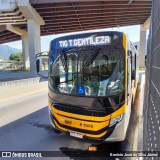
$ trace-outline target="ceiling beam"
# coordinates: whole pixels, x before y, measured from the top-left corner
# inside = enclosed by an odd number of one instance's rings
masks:
[[[101,21],[102,23],[115,21],[119,22],[120,21],[125,21],[134,20],[138,20],[136,21],[143,19],[144,21],[148,18],[146,17],[141,17],[137,18],[132,17],[130,18],[120,18],[122,19],[118,18],[120,19],[112,18],[106,19],[108,18],[104,19],[93,19],[87,20],[89,19],[85,20],[80,20],[80,23],[83,24],[92,23],[96,23],[96,21]],[[57,25],[55,24],[64,25],[67,26],[65,25],[70,25],[71,22],[73,24],[78,22],[78,18],[77,20],[69,21],[55,21],[57,22],[50,20],[46,20],[46,25],[52,24],[55,25],[53,24]]]
[[[14,33],[20,36],[27,36],[27,32],[26,31],[21,29],[17,27],[12,26],[11,24],[7,24],[6,27],[6,29],[13,33]]]
[[[56,10],[57,13],[61,13],[65,12],[66,13],[70,12],[74,12],[75,9],[78,13],[79,12],[86,11],[86,12],[93,11],[117,11],[115,12],[119,11],[128,10],[126,11],[132,10],[137,11],[142,10],[146,11],[144,10],[151,10],[151,7],[116,7],[118,8],[114,7],[93,7],[83,8],[85,7],[79,8],[77,8],[73,9],[75,8],[71,7],[68,9],[69,8],[65,9],[67,8],[60,9],[56,9]],[[51,12],[55,12],[55,10],[54,10],[55,8],[50,8],[46,9],[48,8],[44,8],[42,9],[36,9],[39,13],[43,13],[41,12],[45,13],[46,11]]]
[[[141,24],[145,21],[143,20],[139,21],[133,20],[135,21],[130,21],[124,22],[122,21],[117,24],[116,22],[112,22],[104,24],[102,23],[97,23],[85,25],[83,25],[85,26],[81,25],[83,29],[88,28],[90,28],[92,31],[92,27],[95,26],[107,26],[107,27],[111,26],[111,28],[114,24],[115,27],[121,26],[121,24],[126,24],[124,23],[129,24],[134,24],[132,23],[139,25],[137,24]],[[57,32],[59,28],[57,27],[51,27],[47,29],[42,30],[44,29],[41,29],[41,31],[46,31],[52,29],[50,30],[54,29],[52,30],[57,30]],[[77,29],[77,26],[70,26],[62,28],[65,30],[66,29]]]
[[[80,16],[77,20],[77,17],[74,17],[70,19],[71,18],[67,19],[63,18],[59,19],[51,18],[52,17],[44,19],[46,23],[54,22],[53,23],[53,24],[57,22],[60,23],[68,23],[77,22],[78,19],[79,19],[80,22],[90,21],[94,21],[93,22],[98,20],[100,21],[104,21],[109,20],[107,21],[111,20],[110,21],[119,19],[131,19],[139,18],[143,18],[147,19],[149,15],[144,15],[146,16],[142,15],[130,16],[129,15],[127,16],[126,14],[125,18],[124,17],[124,15],[114,16],[110,15],[109,17],[101,16],[81,17]],[[67,21],[68,20],[70,21]]]
[[[102,7],[106,9],[112,8],[113,9],[120,9],[132,7],[133,9],[136,8],[151,8],[151,5],[135,5],[137,6],[133,5],[134,6],[128,5],[113,5],[107,6],[109,5],[104,5],[100,6],[102,5],[99,5],[95,6],[97,5],[93,6],[92,5],[90,6],[74,6],[75,5],[66,8],[65,7],[63,8],[59,8],[55,7],[52,5],[45,7],[35,7],[36,10],[40,10],[51,9],[55,8],[59,11],[60,10],[69,10],[73,8],[73,6],[77,9],[78,10],[89,9],[91,7],[93,8],[91,9],[100,8],[102,9]]]
[[[3,20],[0,20],[0,25],[1,23],[12,22],[24,22],[25,21],[26,23],[26,19],[24,18],[22,19],[9,19],[5,20],[7,19]]]
[[[73,5],[76,8],[82,8],[97,7],[104,7],[109,8],[110,6],[110,8],[114,7],[115,8],[122,8],[131,7],[135,8],[138,7],[142,7],[151,8],[151,3],[136,3],[132,4],[132,7],[130,4],[126,3],[117,3],[113,4],[112,2],[111,4],[105,3],[107,4],[103,3],[89,3],[85,5],[81,4],[81,3],[77,5],[74,2]],[[32,6],[36,9],[52,8],[61,9],[63,8],[67,9],[72,7],[71,4],[66,4],[65,3],[58,5],[54,4],[50,4],[36,5]]]
[[[11,19],[17,19],[24,18],[23,15],[18,15],[16,16],[0,16],[0,20]]]
[[[122,13],[126,14],[130,14],[131,12],[131,14],[135,13],[136,14],[140,14],[144,15],[149,13],[150,15],[150,10],[137,10],[139,11],[132,10],[134,11],[130,10],[121,10],[121,12],[117,11],[111,11],[113,10],[109,11],[103,11],[103,12],[99,10],[100,11],[90,12],[86,12],[88,13],[81,11],[82,12],[77,12],[77,14],[78,16],[83,15],[88,15],[88,14],[91,15],[96,15],[94,14],[98,15],[102,15],[113,14],[111,15],[116,14],[124,14]],[[40,12],[40,13],[42,17],[48,15],[52,15],[52,17],[64,17],[72,16],[76,15],[72,12],[65,14],[67,13],[57,13],[53,11],[46,11],[44,12]]]
[[[132,12],[126,11],[128,12],[120,12],[122,13],[116,12],[107,12],[99,13],[101,12],[93,13],[86,14],[84,13],[80,14],[76,14],[80,17],[79,18],[87,17],[91,18],[91,17],[95,18],[93,17],[108,17],[113,16],[118,17],[123,15],[124,16],[140,16],[138,15],[142,16],[146,15],[150,15],[150,13],[142,11],[143,12]],[[49,18],[54,18],[57,19],[55,18],[63,19],[64,17],[65,21],[67,19],[75,19],[74,14],[70,15],[65,15],[67,14],[63,15],[55,15],[54,13],[54,17],[52,14],[40,14],[42,15],[44,19]]]
[[[28,0],[17,0],[18,6],[20,10],[26,19],[33,19],[40,25],[44,25],[45,23],[43,19],[39,14],[38,12],[37,14],[37,12],[30,4]]]
[[[35,0],[30,0],[31,5],[32,4],[36,4],[51,3],[60,3],[64,2],[62,3],[67,2],[89,2],[98,1],[96,0],[44,0],[46,1],[42,0],[37,0],[39,1]],[[114,1],[118,3],[119,2],[122,0],[111,0],[114,2]],[[143,1],[152,2],[152,0],[140,0]],[[123,0],[123,1],[127,3],[130,1],[128,0]],[[110,0],[102,0],[105,2],[112,1]],[[134,0],[136,1],[138,0]]]

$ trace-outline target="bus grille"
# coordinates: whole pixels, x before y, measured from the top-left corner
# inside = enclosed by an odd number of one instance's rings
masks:
[[[66,112],[76,114],[83,115],[92,116],[99,117],[103,117],[108,115],[112,113],[113,112],[112,108],[108,108],[107,111],[100,111],[90,110],[79,107],[75,107],[75,106],[73,107],[69,106],[59,105],[55,104],[57,105],[53,105],[55,109]]]

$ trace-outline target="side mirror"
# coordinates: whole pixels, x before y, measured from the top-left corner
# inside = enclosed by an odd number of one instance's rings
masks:
[[[40,60],[38,58],[36,61],[36,68],[38,74],[40,71]]]
[[[48,76],[48,61],[49,53],[47,52],[43,52],[36,54],[36,67],[37,73],[39,76],[47,78]]]

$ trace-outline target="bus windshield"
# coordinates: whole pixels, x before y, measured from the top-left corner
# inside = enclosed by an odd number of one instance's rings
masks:
[[[100,46],[96,47],[82,47],[69,49],[57,50],[53,53],[55,58],[50,57],[50,62],[49,83],[49,87],[56,93],[66,94],[78,96],[109,96],[117,94],[124,90],[124,53],[123,49],[116,49],[113,47]]]

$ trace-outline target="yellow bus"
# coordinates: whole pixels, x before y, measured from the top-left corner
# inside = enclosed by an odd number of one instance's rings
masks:
[[[60,130],[71,136],[83,139],[91,139],[109,141],[121,141],[125,140],[131,112],[131,107],[135,96],[138,79],[137,70],[138,66],[137,55],[137,51],[125,33],[112,31],[107,32],[95,32],[71,35],[69,36],[65,36],[52,40],[50,44],[49,59],[48,83],[49,89],[49,114],[52,126],[56,129]]]

